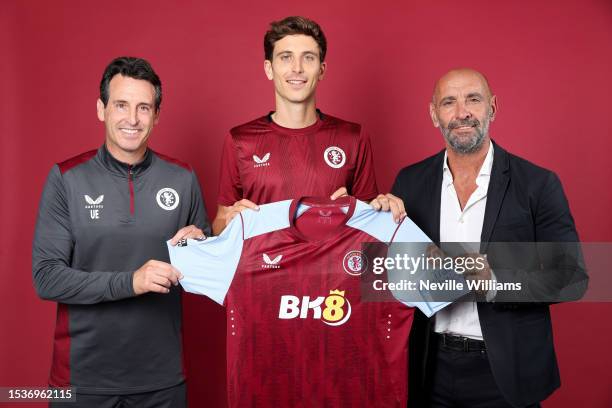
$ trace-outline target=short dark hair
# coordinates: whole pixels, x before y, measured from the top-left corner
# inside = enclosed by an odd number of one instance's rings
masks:
[[[105,68],[100,85],[100,99],[106,107],[109,99],[109,84],[113,77],[118,74],[132,78],[147,81],[152,84],[155,90],[155,108],[157,112],[160,107],[162,99],[162,86],[161,81],[149,63],[149,62],[141,58],[129,57],[117,57]]]
[[[274,46],[276,42],[289,35],[304,35],[312,37],[318,45],[320,50],[320,61],[324,61],[327,49],[327,43],[326,38],[320,26],[314,21],[304,17],[296,16],[291,16],[283,19],[283,20],[270,23],[270,28],[266,33],[264,39],[264,45],[265,59],[271,61],[273,57]]]

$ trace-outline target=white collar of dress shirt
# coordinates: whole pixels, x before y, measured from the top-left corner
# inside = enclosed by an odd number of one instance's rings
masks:
[[[492,169],[493,161],[493,157],[494,149],[493,144],[489,139],[489,146],[487,154],[477,177],[477,185],[479,179],[483,176],[490,176]],[[446,182],[446,185],[453,183],[453,177],[449,167],[448,166],[448,159],[447,152],[445,149],[443,164],[443,177]]]

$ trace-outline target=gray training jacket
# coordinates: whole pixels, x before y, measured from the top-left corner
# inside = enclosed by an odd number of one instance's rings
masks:
[[[127,394],[147,392],[177,385],[184,381],[181,346],[181,287],[172,287],[169,294],[150,293],[139,296],[134,295],[132,281],[133,272],[150,259],[169,262],[166,242],[180,228],[193,223],[209,235],[210,231],[196,174],[185,164],[149,150],[141,163],[132,166],[119,162],[104,147],[80,155],[54,166],[48,176],[40,204],[33,246],[33,275],[35,288],[41,298],[58,302],[52,366],[49,381],[51,386],[74,386],[80,394]]]

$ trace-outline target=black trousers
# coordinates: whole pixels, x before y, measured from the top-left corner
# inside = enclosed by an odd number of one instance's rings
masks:
[[[501,394],[492,374],[488,360],[486,350],[472,350],[468,351],[460,350],[438,343],[436,347],[437,351],[433,359],[432,375],[428,394],[431,398],[429,408],[513,408]],[[523,408],[538,408],[541,404],[535,404]]]
[[[168,388],[144,393],[124,395],[99,395],[79,394],[77,388],[76,398],[76,402],[50,402],[49,407],[54,408],[135,408],[187,408],[186,391],[186,386],[183,382],[182,384]]]

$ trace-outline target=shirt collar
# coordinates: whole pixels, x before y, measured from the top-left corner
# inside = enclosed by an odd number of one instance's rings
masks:
[[[484,176],[490,176],[492,171],[494,151],[493,143],[489,140],[489,146],[487,154],[477,177],[477,185],[478,183],[478,179]],[[443,167],[443,177],[445,185],[452,184],[453,180],[452,174],[448,165],[447,154],[446,150],[444,154]]]
[[[134,176],[138,176],[149,168],[153,159],[153,153],[147,148],[143,160],[138,163],[131,165],[122,162],[116,159],[108,150],[104,143],[99,149],[97,154],[99,159],[103,166],[113,173],[127,177],[130,170]]]

